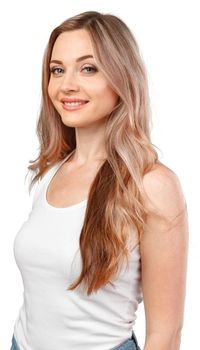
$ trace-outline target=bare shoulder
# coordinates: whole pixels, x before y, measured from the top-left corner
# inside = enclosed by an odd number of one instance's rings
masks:
[[[171,169],[162,163],[156,163],[153,167],[149,172],[144,175],[143,180],[144,189],[148,199],[147,198],[146,204],[147,208],[152,209],[154,208],[158,210],[164,215],[171,217],[175,216],[185,208],[186,203],[183,191],[180,180],[176,173]]]

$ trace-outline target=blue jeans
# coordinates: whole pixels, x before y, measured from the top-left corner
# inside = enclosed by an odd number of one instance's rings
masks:
[[[13,333],[12,341],[12,345],[10,349],[11,350],[20,350],[19,346],[18,345],[14,336],[14,335]]]
[[[138,344],[138,343],[137,339],[133,330],[132,331],[132,336],[116,347],[114,348],[111,349],[113,350],[141,350]]]
[[[137,339],[135,335],[134,331],[132,331],[132,336],[126,340],[118,346],[112,349],[113,350],[141,350],[138,344]],[[15,339],[14,335],[13,333],[12,341],[12,345],[10,350],[20,350],[20,349]]]

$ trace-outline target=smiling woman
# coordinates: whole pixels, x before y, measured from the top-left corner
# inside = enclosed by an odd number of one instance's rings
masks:
[[[27,168],[35,173],[29,188],[37,183],[30,215],[17,234],[14,245],[15,257],[23,278],[24,286],[24,301],[15,324],[12,349],[23,350],[67,350],[136,350],[140,349],[134,330],[137,309],[140,302],[144,301],[146,325],[145,350],[178,350],[183,319],[188,237],[186,204],[179,181],[175,173],[159,161],[157,152],[151,142],[149,125],[150,113],[147,75],[137,42],[130,30],[121,19],[113,15],[91,11],[69,18],[54,29],[50,36],[43,60],[42,100],[37,129],[40,145],[39,157]]]
[[[50,65],[50,71],[51,73],[48,88],[49,96],[55,108],[58,112],[64,124],[70,127],[83,127],[91,123],[96,128],[101,124],[105,122],[108,117],[113,110],[118,100],[118,96],[109,85],[101,71],[97,69],[97,64],[94,59],[94,54],[91,40],[88,31],[84,29],[64,32],[59,35],[54,44],[51,56]],[[66,113],[66,111],[81,111],[77,113]]]

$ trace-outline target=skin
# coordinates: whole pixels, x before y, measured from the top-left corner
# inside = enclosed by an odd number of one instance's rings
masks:
[[[49,95],[64,124],[75,128],[77,147],[75,152],[67,163],[63,165],[54,177],[48,190],[49,196],[48,201],[60,208],[74,203],[73,197],[78,202],[84,199],[97,170],[101,160],[106,158],[104,138],[105,123],[109,114],[117,102],[118,97],[108,84],[103,74],[99,71],[94,59],[90,58],[77,63],[76,58],[88,54],[94,55],[88,32],[82,29],[63,33],[58,37],[54,45],[51,60],[62,60],[62,64],[51,63],[50,68],[58,68],[51,76],[48,88]],[[174,226],[170,228],[159,219],[149,214],[146,220],[148,227],[143,233],[140,246],[142,271],[141,279],[143,292],[146,323],[146,336],[144,350],[179,350],[181,331],[183,323],[184,300],[185,294],[188,239],[188,226],[186,210],[179,220],[174,221]],[[164,165],[158,163],[143,179],[144,187],[148,197],[145,203],[148,209],[157,208],[165,218],[173,218],[185,208],[185,200],[178,177],[173,171]],[[64,97],[75,97],[90,101],[88,105],[77,111],[67,111],[63,109],[59,99]],[[98,71],[83,70],[86,66],[96,67]],[[66,196],[72,202],[66,204]]]
[[[173,223],[171,227],[152,215],[148,215],[147,219],[148,229],[143,234],[140,246],[142,269],[142,284],[146,322],[146,338],[144,350],[177,350],[180,348],[181,336],[181,330],[183,325],[184,309],[187,263],[188,241],[188,224],[187,211],[185,207],[185,201],[180,182],[176,174],[170,169],[163,165],[157,165],[152,171],[145,175],[143,181],[146,192],[149,198],[146,203],[147,207],[151,210],[153,206],[160,211],[164,218],[173,219],[180,213],[183,213]]]
[[[61,33],[56,40],[53,48],[50,62],[50,66],[51,74],[48,89],[49,96],[63,123],[67,126],[75,128],[76,142],[76,149],[74,153],[67,162],[62,165],[52,180],[48,187],[47,196],[47,201],[52,205],[56,207],[66,207],[77,203],[88,197],[90,186],[99,168],[105,160],[106,156],[104,136],[105,124],[109,115],[115,106],[118,100],[118,96],[109,85],[103,74],[98,68],[94,58],[88,58],[77,62],[77,58],[87,55],[94,55],[91,41],[88,32],[83,29]],[[82,109],[73,111],[68,111],[62,108],[61,98],[78,98],[90,101]],[[62,63],[51,63],[58,60]]]
[[[61,33],[54,44],[51,60],[61,60],[62,64],[51,63],[50,68],[58,68],[51,73],[50,81],[48,88],[48,92],[53,104],[60,115],[63,123],[68,126],[75,128],[77,146],[76,151],[73,157],[73,161],[78,165],[90,164],[94,160],[106,157],[104,138],[105,123],[107,119],[117,102],[118,96],[109,85],[103,75],[99,70],[95,62],[94,58],[89,58],[77,63],[76,58],[86,55],[90,55],[94,56],[92,45],[88,32],[83,29]],[[79,110],[75,111],[67,111],[63,109],[60,100],[64,97],[77,97],[85,100],[89,100],[89,103]],[[89,66],[97,69],[95,70],[90,68],[84,69]]]

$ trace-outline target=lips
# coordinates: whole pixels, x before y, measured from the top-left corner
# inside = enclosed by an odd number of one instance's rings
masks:
[[[69,111],[80,110],[78,109],[84,108],[84,107],[89,101],[84,100],[80,99],[72,99],[64,98],[61,100],[62,106],[62,108],[65,110]]]
[[[78,106],[86,104],[88,102],[74,101],[72,102],[63,102],[64,105],[69,106]]]
[[[85,100],[77,98],[64,98],[60,100],[62,101],[60,102],[65,103],[66,102],[67,103],[71,103],[75,102],[86,103],[90,101],[86,100]]]

